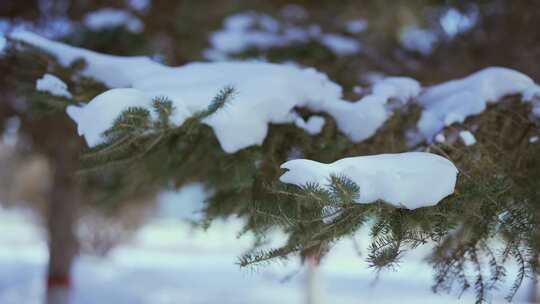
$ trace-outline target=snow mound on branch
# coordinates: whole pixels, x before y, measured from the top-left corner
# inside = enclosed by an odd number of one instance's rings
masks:
[[[426,139],[430,140],[445,127],[457,122],[461,123],[470,116],[482,113],[486,109],[487,104],[497,102],[503,97],[514,94],[524,94],[528,92],[532,95],[531,88],[535,87],[534,81],[527,76],[517,71],[511,69],[500,67],[491,67],[479,71],[461,79],[448,81],[431,87],[417,98],[424,109],[417,124],[418,128]]]
[[[84,25],[92,30],[101,30],[103,29],[121,26],[125,26],[125,28],[132,32],[141,32],[144,26],[142,22],[136,17],[127,11],[119,9],[109,8],[104,8],[85,14],[83,21]]]
[[[420,85],[414,80],[383,79],[378,84],[380,88],[375,88],[373,93],[354,103],[343,100],[341,87],[328,79],[326,75],[313,69],[259,62],[193,63],[177,67],[164,66],[145,57],[126,57],[106,55],[48,40],[28,32],[15,32],[11,37],[37,47],[56,56],[61,64],[68,65],[81,57],[87,64],[83,74],[103,82],[111,88],[122,88],[105,92],[81,107],[69,106],[68,113],[78,124],[79,134],[84,135],[89,146],[95,146],[103,141],[101,134],[112,126],[115,117],[128,107],[133,106],[149,107],[151,98],[165,96],[171,99],[177,112],[173,118],[174,123],[181,125],[186,118],[201,110],[206,109],[217,93],[226,86],[234,86],[236,93],[233,99],[224,108],[202,121],[213,129],[224,151],[232,153],[249,146],[261,144],[265,139],[269,124],[294,123],[312,134],[319,133],[324,122],[322,118],[311,117],[307,122],[295,115],[294,107],[305,107],[314,111],[327,113],[334,117],[340,130],[352,140],[357,142],[372,136],[391,114],[385,105],[390,98],[400,99],[417,94]]]
[[[102,133],[111,127],[118,116],[125,110],[130,107],[135,107],[150,108],[152,104],[152,98],[140,90],[129,88],[119,88],[106,91],[93,99],[90,103],[83,107],[69,106],[66,110],[71,119],[77,122],[78,135],[84,135],[85,139],[89,146],[95,146],[103,141]],[[171,121],[179,124],[191,115],[188,110],[180,106],[176,106],[174,113],[172,114]],[[150,112],[154,117],[156,113]]]
[[[72,98],[72,96],[68,89],[67,85],[63,81],[57,77],[53,75],[47,73],[41,78],[36,81],[36,88],[38,91],[47,92],[55,96],[63,97],[68,98]]]
[[[74,47],[47,39],[28,31],[16,31],[10,34],[11,38],[31,45],[39,48],[55,56],[61,65],[68,66],[77,59],[84,59],[88,65],[83,72],[83,75],[94,78],[104,83],[109,87],[130,87],[137,80],[163,71],[163,66],[144,56],[135,56],[127,57],[107,55],[80,48]]]
[[[450,160],[434,154],[419,152],[410,152],[397,154],[386,154],[345,158],[329,164],[325,164],[305,159],[292,160],[282,164],[281,168],[289,170],[280,177],[280,182],[302,186],[311,183],[319,184],[324,187],[329,187],[331,174],[343,175],[348,177],[360,187],[360,196],[357,203],[366,204],[381,200],[398,207],[412,209],[435,205],[444,198],[454,192],[458,170]]]
[[[470,131],[466,130],[458,132],[461,139],[466,146],[470,146],[475,144],[477,142],[475,137],[474,136]]]
[[[417,97],[421,90],[421,85],[417,80],[407,77],[387,77],[379,80],[375,81],[372,90],[374,95],[384,96],[387,98],[393,98],[398,100],[403,103],[404,103],[411,99]]]

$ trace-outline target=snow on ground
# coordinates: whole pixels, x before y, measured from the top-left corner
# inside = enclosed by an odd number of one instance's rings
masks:
[[[502,98],[509,95],[518,94],[534,95],[532,88],[536,87],[534,81],[527,76],[517,71],[511,69],[499,67],[491,67],[479,71],[461,79],[448,81],[431,87],[426,90],[418,97],[419,102],[424,108],[417,126],[426,139],[430,140],[445,127],[457,122],[461,123],[470,116],[482,113],[486,108],[489,103],[497,102]]]
[[[55,96],[63,97],[68,98],[72,98],[72,96],[68,89],[67,85],[63,81],[57,77],[51,74],[45,73],[41,78],[36,81],[36,90],[43,92],[47,92]]]
[[[324,186],[329,187],[329,178],[332,174],[346,176],[356,183],[362,190],[357,203],[371,203],[378,200],[382,200],[395,206],[411,209],[434,205],[447,196],[453,194],[458,171],[451,161],[434,154],[418,152],[408,152],[410,153],[376,155],[345,158],[329,164],[323,164],[315,161],[304,159],[290,160],[280,167],[289,170],[280,177],[281,182],[302,186],[315,183]],[[426,185],[430,185],[429,191],[426,191]]]
[[[74,287],[70,304],[104,303],[167,304],[184,303],[188,304],[217,303],[231,304],[268,303],[298,304],[303,302],[303,287],[305,274],[296,260],[284,265],[279,263],[253,271],[242,269],[234,264],[237,258],[249,244],[249,240],[235,237],[241,226],[240,221],[221,222],[211,227],[208,232],[194,231],[186,224],[176,220],[159,218],[151,221],[141,228],[134,240],[117,248],[107,257],[80,256],[76,261],[73,269]],[[474,303],[473,296],[467,292],[459,301],[455,295],[433,294],[430,289],[432,282],[432,269],[421,260],[429,253],[429,248],[425,247],[405,255],[398,272],[382,272],[376,280],[376,273],[367,267],[364,251],[359,257],[352,242],[345,239],[337,245],[323,262],[320,272],[325,303],[351,304],[356,303],[412,303],[416,304],[459,303]],[[44,280],[47,256],[43,231],[34,223],[25,211],[0,209],[0,304],[40,304],[44,293]],[[366,248],[367,232],[356,236],[360,248]],[[496,293],[493,303],[503,303],[503,293]],[[527,291],[525,286],[516,299],[516,303],[520,303]],[[507,282],[502,290],[507,290],[512,282]],[[291,280],[282,281],[291,275]]]
[[[129,12],[121,9],[109,8],[103,8],[86,14],[83,19],[83,24],[90,29],[96,31],[114,27],[125,26],[125,28],[132,32],[140,32],[143,30],[144,26],[141,20],[136,17]]]
[[[61,64],[67,65],[77,58],[84,58],[88,64],[83,74],[101,81],[114,88],[96,97],[87,105],[68,107],[68,114],[77,122],[79,134],[84,135],[90,147],[102,141],[101,133],[112,126],[114,118],[129,106],[149,107],[153,97],[166,96],[172,100],[176,110],[171,120],[178,125],[195,113],[207,107],[215,95],[226,86],[232,86],[237,90],[231,102],[215,114],[202,121],[212,127],[224,151],[232,153],[249,146],[262,144],[266,136],[269,123],[284,123],[299,122],[294,116],[294,107],[305,107],[315,111],[326,112],[335,118],[338,126],[352,141],[358,142],[371,137],[392,113],[385,105],[390,98],[403,99],[419,93],[419,84],[412,79],[402,78],[383,79],[371,94],[354,103],[343,100],[341,87],[313,68],[300,68],[295,66],[256,62],[193,63],[178,67],[167,67],[144,57],[125,57],[106,55],[48,40],[28,32],[14,32],[11,37],[38,47],[56,56]],[[322,122],[319,118],[306,122],[307,131],[315,133]],[[239,19],[232,22],[231,27],[242,27],[244,21]]]

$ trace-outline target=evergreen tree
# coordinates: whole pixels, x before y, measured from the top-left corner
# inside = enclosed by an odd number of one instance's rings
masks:
[[[454,123],[442,130],[447,139],[440,142],[422,139],[412,145],[407,132],[416,125],[422,111],[418,103],[411,102],[395,111],[373,137],[355,143],[342,133],[334,116],[304,107],[294,109],[304,118],[322,114],[327,123],[319,134],[313,135],[291,124],[271,124],[263,145],[245,148],[233,153],[225,153],[213,129],[203,121],[225,110],[238,93],[234,86],[220,88],[206,110],[196,112],[179,125],[172,123],[176,109],[169,95],[154,98],[151,107],[127,107],[103,134],[104,142],[89,149],[82,148],[63,115],[66,106],[89,100],[106,90],[107,85],[84,74],[84,69],[91,63],[78,60],[66,67],[42,50],[9,38],[9,44],[0,61],[5,91],[23,96],[37,109],[56,113],[52,120],[62,117],[62,125],[54,130],[63,130],[77,143],[68,151],[54,142],[48,155],[60,169],[56,178],[65,190],[81,192],[88,202],[110,208],[144,194],[151,194],[163,189],[181,187],[190,181],[200,181],[213,192],[205,205],[202,226],[207,228],[215,219],[237,216],[247,219],[242,233],[254,232],[258,240],[250,251],[238,259],[239,266],[255,265],[300,255],[305,260],[319,262],[335,243],[364,229],[370,229],[370,243],[367,261],[377,270],[396,268],[405,252],[426,244],[435,246],[429,261],[435,272],[433,291],[474,290],[478,303],[487,302],[490,293],[508,275],[504,267],[510,262],[517,263],[519,268],[507,297],[510,302],[526,277],[537,278],[539,273],[540,228],[538,147],[531,139],[539,132],[538,118],[531,114],[533,103],[524,103],[517,96],[505,96],[478,115],[469,117],[462,123]],[[412,76],[426,85],[463,76],[486,65],[502,65],[516,68],[538,80],[539,73],[530,63],[531,53],[523,52],[519,46],[535,48],[536,44],[529,32],[515,30],[530,23],[538,13],[530,7],[538,4],[512,1],[470,1],[479,15],[479,23],[469,31],[440,43],[429,55],[401,48],[398,33],[405,26],[425,19],[418,7],[430,7],[434,11],[424,23],[428,29],[448,7],[438,1],[422,1],[421,5],[399,0],[391,10],[378,2],[366,3],[369,21],[378,33],[368,32],[363,38],[367,47],[361,55],[340,56],[317,40],[265,48],[254,47],[229,56],[242,59],[263,56],[273,62],[292,60],[321,69],[345,88],[347,97],[358,97],[352,88],[358,83],[357,76],[375,70]],[[295,153],[307,159],[328,163],[345,157],[407,151],[422,151],[438,154],[452,161],[460,171],[455,193],[434,206],[411,210],[396,207],[384,201],[367,204],[357,204],[363,189],[347,175],[330,175],[329,185],[309,184],[299,187],[280,183],[281,165]],[[74,96],[68,99],[34,91],[34,83],[46,70],[67,81]],[[88,31],[78,32],[64,40],[90,48],[96,40],[104,51],[109,51],[107,41],[126,33],[118,29],[109,36]],[[197,41],[191,50],[168,50],[175,57],[169,62],[176,63],[199,58],[204,42]],[[266,235],[276,229],[282,229],[289,238],[284,246],[270,249],[265,246]],[[323,12],[336,3],[324,1],[316,5],[305,3],[314,20],[325,20]],[[463,130],[475,130],[476,145],[464,145],[458,134]],[[165,4],[155,4],[147,15],[150,25]],[[342,11],[340,16],[348,16],[347,9],[356,7],[354,2],[346,1],[343,5],[332,9]],[[27,129],[39,140],[50,143],[49,136],[36,132],[39,126]],[[19,114],[10,104],[2,108],[2,118]],[[138,48],[113,50],[117,54],[133,54],[144,48],[139,43]],[[64,201],[69,195],[52,191],[51,202]],[[170,38],[190,36],[183,30],[171,30]],[[165,25],[158,24],[145,34],[154,37]],[[79,182],[74,186],[73,167],[78,167]],[[258,3],[275,15],[278,7]],[[84,150],[78,163],[72,157]],[[188,29],[202,20],[191,20]],[[141,37],[131,34],[136,45]],[[372,46],[380,47],[381,52],[373,52]],[[32,125],[23,118],[23,127]],[[388,22],[397,15],[399,22]]]

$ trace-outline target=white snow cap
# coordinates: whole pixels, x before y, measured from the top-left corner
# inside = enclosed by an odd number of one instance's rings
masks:
[[[294,107],[303,107],[320,112],[326,112],[335,118],[338,126],[350,139],[357,142],[372,136],[391,114],[384,106],[389,98],[401,99],[416,93],[418,84],[413,80],[383,80],[378,84],[385,89],[374,89],[374,93],[354,103],[343,100],[341,87],[330,80],[326,75],[311,68],[300,68],[295,66],[256,62],[193,63],[178,67],[164,66],[145,57],[126,57],[106,55],[48,40],[28,32],[12,33],[13,38],[38,47],[56,56],[61,64],[67,65],[79,58],[85,59],[87,66],[83,74],[103,82],[114,89],[101,94],[85,105],[68,107],[68,113],[78,125],[79,133],[85,137],[89,146],[93,146],[103,141],[101,134],[112,126],[115,117],[128,107],[133,106],[148,107],[152,98],[164,95],[171,99],[175,107],[173,122],[180,126],[186,118],[207,107],[215,95],[226,86],[232,85],[236,90],[234,97],[225,107],[203,121],[213,129],[224,151],[232,153],[249,146],[261,144],[264,140],[270,123],[293,123],[313,134],[319,133],[324,121],[321,117],[313,117],[304,122],[294,117]]]
[[[106,91],[92,99],[90,103],[81,107],[73,106],[68,106],[66,110],[71,119],[77,123],[78,134],[84,136],[86,141],[89,146],[94,146],[102,142],[102,133],[111,127],[118,116],[125,110],[130,107],[137,107],[150,108],[153,99],[140,90],[129,88],[120,88]],[[184,107],[177,106],[171,118],[172,123],[182,123],[190,114]]]
[[[458,132],[461,139],[466,146],[470,146],[475,144],[477,142],[475,137],[474,136],[470,131],[466,130]]]
[[[488,103],[496,102],[505,96],[515,94],[522,94],[526,92],[531,92],[531,88],[535,86],[534,81],[527,76],[517,71],[511,69],[500,67],[491,67],[482,70],[471,75],[461,79],[448,81],[431,87],[417,98],[424,109],[418,122],[417,126],[421,133],[430,141],[435,134],[440,132],[443,128],[457,122],[462,123],[468,116],[479,114],[485,110]]]
[[[38,91],[47,92],[55,96],[70,98],[72,98],[72,96],[68,89],[67,85],[63,81],[57,77],[53,75],[45,73],[42,78],[41,78],[36,81],[36,88]]]
[[[129,31],[134,32],[141,32],[144,26],[141,20],[140,20],[129,12],[121,9],[109,8],[104,8],[85,14],[83,21],[84,25],[93,30],[99,30],[119,26],[125,26]]]
[[[302,186],[312,182],[328,188],[330,181],[330,175],[344,175],[356,183],[360,188],[360,197],[357,203],[366,204],[381,200],[397,207],[412,209],[435,205],[444,198],[454,192],[458,170],[451,161],[435,154],[419,152],[410,152],[397,154],[386,154],[345,158],[329,164],[325,164],[305,159],[292,160],[282,164],[281,168],[289,170],[280,177],[280,182]]]

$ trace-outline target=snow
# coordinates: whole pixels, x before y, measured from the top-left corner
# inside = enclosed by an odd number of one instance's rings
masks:
[[[504,96],[528,92],[535,86],[534,81],[527,76],[517,71],[511,69],[500,67],[489,67],[472,74],[464,78],[445,82],[431,87],[418,97],[419,102],[424,109],[418,122],[417,127],[426,139],[430,140],[433,136],[441,131],[445,127],[457,122],[461,123],[470,116],[482,113],[486,108],[489,103],[497,102]]]
[[[479,15],[478,9],[476,7],[472,7],[472,9],[470,9],[465,13],[461,12],[455,8],[450,8],[440,19],[440,24],[443,29],[448,36],[452,38],[461,33],[465,32],[469,30],[476,25],[478,21]]]
[[[97,303],[138,303],[142,304],[211,303],[238,304],[257,303],[264,304],[275,303],[290,304],[302,302],[305,272],[291,276],[301,270],[297,259],[292,259],[288,264],[272,263],[253,272],[240,269],[234,262],[245,249],[249,248],[251,240],[247,237],[237,238],[237,234],[243,223],[239,220],[213,224],[206,232],[195,231],[187,223],[158,219],[147,222],[137,233],[134,240],[113,249],[108,256],[101,258],[84,255],[76,258],[72,272],[74,287],[70,296],[70,304]],[[465,303],[474,302],[474,293],[467,290],[458,301],[456,294],[432,294],[430,287],[433,283],[433,270],[423,259],[431,252],[431,244],[421,247],[412,252],[403,254],[398,271],[381,272],[376,275],[367,265],[364,249],[370,244],[369,229],[364,229],[354,236],[355,244],[347,238],[337,243],[320,265],[320,278],[324,283],[323,293],[328,303],[379,303],[383,304],[400,303],[423,303],[440,304],[461,301]],[[41,304],[45,295],[45,276],[47,257],[47,245],[45,232],[19,210],[11,210],[0,208],[0,304]],[[513,281],[508,278],[494,295],[493,302],[502,302]],[[530,286],[522,286],[514,302],[525,303]],[[509,265],[509,278],[517,271],[515,265]],[[362,256],[358,255],[357,247],[361,248]],[[178,201],[178,205],[183,205],[187,201]],[[272,235],[272,239],[284,236]]]
[[[427,55],[431,53],[434,49],[435,45],[438,41],[437,35],[433,32],[429,30],[420,28],[415,25],[404,26],[401,30],[399,37],[401,45],[406,49],[413,51],[417,51],[423,55]]]
[[[103,82],[112,89],[97,96],[86,105],[68,107],[68,114],[78,125],[78,133],[84,136],[89,146],[95,146],[103,141],[101,134],[112,126],[115,117],[128,107],[133,106],[149,107],[152,98],[165,95],[172,100],[176,110],[172,118],[173,123],[180,126],[185,119],[208,106],[214,96],[226,86],[232,85],[236,90],[234,97],[225,107],[203,121],[213,129],[224,151],[232,153],[249,146],[262,144],[268,131],[268,124],[294,123],[312,134],[318,133],[324,122],[321,118],[312,118],[304,123],[295,118],[291,119],[295,107],[305,107],[317,112],[326,112],[335,118],[339,129],[355,142],[371,137],[392,113],[385,105],[390,98],[404,99],[418,93],[420,87],[415,80],[403,78],[387,78],[375,83],[373,93],[364,97],[358,102],[343,101],[341,87],[314,69],[260,62],[238,62],[192,63],[178,67],[168,67],[152,61],[146,57],[125,57],[106,55],[48,40],[28,32],[15,32],[12,37],[40,48],[56,56],[61,64],[68,65],[75,59],[82,58],[86,60],[87,66],[83,74]],[[241,26],[237,20],[234,26]]]
[[[532,85],[525,90],[522,97],[524,102],[534,102],[535,99],[540,98],[540,85]]]
[[[324,117],[316,115],[309,117],[307,121],[306,121],[296,113],[294,112],[292,113],[291,114],[291,121],[299,128],[300,128],[304,129],[307,133],[311,135],[315,135],[319,134],[322,130],[323,126],[324,128],[325,121]]]
[[[435,136],[435,141],[439,143],[444,143],[446,140],[446,138],[444,134],[440,133]]]
[[[529,143],[534,143],[538,142],[540,138],[538,137],[540,136],[531,136],[529,139]]]
[[[249,48],[254,47],[262,49],[286,45],[296,41],[301,41],[307,39],[307,33],[302,32],[302,35],[292,35],[289,33],[279,33],[278,31],[280,26],[277,20],[265,14],[261,14],[249,11],[235,14],[225,18],[223,23],[224,28],[215,32],[210,35],[210,42],[212,46],[212,52],[206,53],[222,53],[224,54],[237,53]]]
[[[474,136],[470,131],[466,130],[458,132],[461,139],[466,146],[470,146],[475,144],[477,142],[475,137]]]
[[[5,49],[7,45],[7,41],[5,37],[3,36],[1,32],[0,33],[0,55],[4,52],[4,48]]]
[[[435,154],[419,152],[410,152],[397,154],[386,154],[345,158],[329,164],[325,164],[305,159],[289,160],[280,167],[289,170],[280,177],[280,182],[303,186],[310,183],[315,183],[325,187],[329,187],[329,177],[333,174],[346,176],[356,183],[360,188],[360,196],[357,203],[366,204],[381,200],[397,207],[412,209],[435,205],[444,198],[454,192],[458,170],[451,161]]]
[[[374,95],[384,96],[387,98],[393,98],[398,100],[403,103],[405,103],[409,100],[416,97],[420,93],[421,89],[421,85],[417,80],[407,77],[386,77],[379,80],[374,80],[374,85],[372,90]]]
[[[351,38],[338,34],[324,34],[320,36],[320,42],[336,54],[342,56],[354,54],[359,52],[361,48],[361,45],[358,40]]]
[[[368,25],[368,22],[364,19],[353,19],[348,21],[347,21],[345,25],[345,29],[346,29],[348,33],[357,34],[366,30]]]
[[[129,6],[135,10],[140,11],[144,11],[149,9],[151,5],[151,0],[126,0],[126,2]]]
[[[72,96],[68,89],[67,85],[63,81],[57,77],[51,74],[46,73],[41,78],[36,81],[36,90],[43,92],[47,92],[55,96],[63,97],[68,98],[72,98]]]
[[[177,219],[199,221],[203,220],[201,211],[204,207],[204,203],[208,197],[209,193],[202,183],[192,182],[194,183],[189,183],[183,186],[179,189],[166,191],[160,193],[157,198],[158,208],[158,216],[162,218],[173,219]]]
[[[111,8],[103,8],[98,10],[88,13],[84,16],[83,22],[85,26],[93,30],[100,30],[113,27],[124,26],[131,32],[141,32],[144,26],[142,22],[138,18],[127,11],[119,9]]]
[[[318,41],[339,56],[351,55],[359,52],[361,48],[360,42],[356,39],[339,34],[333,33],[323,33],[318,25],[301,26],[287,23],[282,23],[276,19],[268,15],[251,11],[234,14],[224,19],[223,28],[210,34],[209,40],[212,48],[205,50],[204,54],[207,59],[214,60],[221,60],[228,59],[229,54],[236,54],[241,52],[250,48],[267,49],[274,47],[282,47],[296,43],[305,43],[311,40]]]
[[[116,119],[123,111],[129,107],[139,107],[150,108],[152,102],[151,98],[139,90],[128,88],[111,89],[103,93],[94,98],[90,103],[82,107],[72,106],[67,107],[67,112],[71,119],[77,122],[79,135],[84,135],[86,141],[89,146],[94,146],[102,142],[102,133],[111,127]],[[184,108],[177,107],[171,118],[173,122],[181,122],[189,116],[186,111],[182,111]]]

